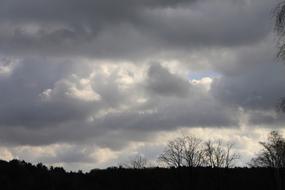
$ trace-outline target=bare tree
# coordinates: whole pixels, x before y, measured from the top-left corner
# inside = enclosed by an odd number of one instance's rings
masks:
[[[269,135],[267,141],[268,142],[260,142],[263,148],[256,156],[256,157],[251,160],[249,164],[250,166],[255,167],[271,167],[278,168],[285,167],[285,140],[280,134],[278,131],[272,131]]]
[[[236,160],[240,159],[240,155],[237,153],[232,153],[232,149],[234,145],[233,143],[228,143],[225,148],[226,148],[226,152],[225,167],[227,168],[234,167]]]
[[[224,145],[221,140],[216,142],[208,141],[203,144],[201,139],[191,136],[181,138],[177,138],[173,140],[168,142],[167,146],[163,153],[160,155],[158,159],[165,164],[170,167],[179,167],[183,166],[192,167],[202,166],[221,167],[233,167],[237,159],[239,159],[239,155],[236,153],[232,153],[233,144],[228,144]]]
[[[239,155],[237,153],[233,153],[231,152],[232,150],[233,144],[231,144],[223,145],[222,141],[220,140],[216,142],[210,140],[205,143],[204,154],[203,156],[204,160],[206,166],[217,167],[233,167],[234,164],[237,159],[239,159]]]
[[[147,159],[140,155],[138,155],[132,158],[127,162],[125,163],[119,165],[126,168],[141,169],[146,168],[148,164],[148,163]]]
[[[193,136],[187,136],[189,137],[184,137],[184,152],[183,157],[185,161],[186,166],[191,167],[203,166],[203,160],[204,152],[202,149],[202,140]]]
[[[205,153],[205,157],[204,157],[206,165],[214,167],[222,167],[222,163],[224,163],[224,158],[225,160],[224,154],[222,152],[221,145],[221,141],[219,141],[216,145],[213,143],[214,142],[210,140],[205,143],[205,147],[204,151]]]
[[[184,152],[185,143],[185,139],[183,138],[178,138],[174,140],[168,142],[167,146],[163,153],[159,156],[158,160],[166,164],[167,166],[172,167],[179,167],[183,166]]]

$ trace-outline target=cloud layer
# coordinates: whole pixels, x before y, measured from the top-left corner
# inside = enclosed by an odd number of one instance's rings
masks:
[[[239,151],[245,153],[245,161],[252,153],[256,133],[261,134],[272,128],[281,128],[284,123],[284,114],[275,111],[276,105],[285,94],[285,66],[275,59],[276,52],[272,21],[272,12],[278,1],[256,0],[204,0],[200,1],[170,0],[125,0],[119,1],[103,0],[84,1],[66,0],[47,1],[29,0],[24,2],[17,0],[1,0],[0,15],[0,141],[4,146],[0,149],[0,155],[5,159],[17,157],[35,162],[41,161],[46,163],[63,165],[71,169],[98,167],[104,167],[142,152],[153,160],[162,149],[165,142],[175,136],[181,129],[195,133],[206,139],[211,138],[211,133],[229,140],[225,135],[233,135]],[[244,132],[245,128],[253,131],[248,137]],[[245,137],[249,141],[248,146],[242,144]],[[163,143],[163,134],[169,134]],[[207,131],[201,136],[199,130]]]

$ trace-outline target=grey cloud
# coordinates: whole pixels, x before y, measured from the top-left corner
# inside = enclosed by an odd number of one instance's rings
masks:
[[[75,19],[75,21],[82,19],[88,19],[92,20],[97,17],[101,18],[101,17],[105,16],[109,20],[116,18],[120,18],[124,17],[129,12],[135,11],[131,8],[151,7],[149,8],[158,7],[168,7],[191,3],[193,0],[188,1],[184,0],[123,0],[119,1],[105,0],[97,0],[93,1],[87,0],[83,0],[79,2],[75,0],[59,0],[43,1],[29,0],[25,2],[20,1],[16,0],[2,0],[1,18],[5,18],[21,20],[25,20],[29,19],[36,20],[46,20],[57,21],[61,19]]]
[[[253,67],[243,67],[243,69],[247,69],[242,72],[232,71],[236,73],[232,75],[227,75],[219,79],[214,80],[212,87],[212,92],[215,97],[220,100],[227,103],[228,105],[239,106],[251,110],[272,110],[277,105],[281,98],[285,96],[285,90],[284,86],[285,78],[284,76],[285,68],[283,64],[261,62]],[[241,61],[245,61],[242,58]],[[257,56],[262,56],[261,54]],[[252,59],[250,57],[250,62]],[[258,60],[260,58],[255,58]]]
[[[182,127],[218,127],[227,128],[240,126],[241,114],[248,116],[248,124],[271,127],[284,125],[284,116],[275,112],[274,107],[281,97],[285,97],[284,81],[285,66],[281,64],[273,64],[275,51],[271,37],[271,11],[276,2],[265,0],[205,0],[201,1],[147,0],[124,0],[120,1],[102,0],[86,1],[64,0],[38,1],[0,0],[0,56],[0,99],[0,142],[6,145],[23,145],[40,146],[58,143],[75,144],[81,149],[70,148],[64,151],[58,151],[56,156],[39,158],[51,162],[61,161],[69,164],[95,161],[89,151],[85,152],[82,147],[92,145],[120,151],[126,147],[133,141],[145,142],[161,131],[173,131]],[[209,82],[210,90],[204,89],[187,80],[187,76],[182,77],[157,63],[150,63],[144,79],[126,87],[120,83],[120,73],[116,69],[107,75],[92,66],[97,65],[93,58],[104,58],[100,64],[105,65],[104,61],[116,64],[117,58],[140,67],[147,60],[157,60],[170,65],[174,62],[179,62],[183,67],[175,65],[178,69],[195,68],[196,61],[188,61],[187,56],[192,57],[200,64],[199,69],[208,73],[218,73],[217,77],[213,75],[213,83]],[[90,89],[99,96],[98,100],[87,101],[73,95],[73,90],[83,90],[81,79],[90,79]],[[4,70],[15,62],[11,71]]]
[[[115,131],[115,134],[126,131],[133,131],[132,134],[144,132],[173,130],[182,126],[193,127],[235,127],[239,125],[238,111],[236,108],[232,109],[222,105],[220,102],[213,98],[205,91],[192,85],[187,81],[181,78],[175,74],[171,74],[167,69],[156,63],[149,67],[147,79],[142,86],[148,93],[146,94],[147,102],[139,106],[136,106],[128,111],[110,113],[103,117],[96,120],[94,124],[98,128],[104,129],[107,131]]]
[[[222,102],[226,107],[241,107],[248,118],[248,125],[254,125],[272,127],[284,125],[284,115],[277,112],[277,107],[280,102],[280,99],[285,96],[285,90],[284,85],[285,79],[284,75],[285,71],[285,66],[277,61],[274,50],[276,50],[269,39],[265,39],[264,42],[255,46],[245,47],[235,51],[232,62],[228,64],[227,63],[217,64],[217,69],[223,76],[215,79],[212,84],[211,93],[216,99]]]
[[[167,39],[163,43],[172,47],[196,47],[212,46],[216,47],[225,46],[234,46],[245,45],[255,43],[263,39],[271,30],[271,17],[270,13],[274,7],[274,2],[264,1],[251,1],[250,3],[247,1],[202,1],[185,12],[185,9],[167,12],[159,11],[150,12],[147,22],[151,27],[148,28],[158,36],[162,36],[161,39]]]
[[[74,53],[83,49],[85,50],[89,47],[93,48],[88,44],[102,31],[106,32],[113,29],[113,25],[119,26],[123,23],[129,23],[133,24],[140,21],[141,12],[145,9],[151,9],[157,7],[169,7],[192,2],[183,0],[175,1],[171,0],[163,1],[152,1],[148,0],[138,1],[127,0],[119,1],[103,0],[105,1],[98,0],[92,1],[86,0],[80,1],[69,1],[65,0],[53,1],[39,1],[31,0],[24,2],[16,0],[8,1],[2,0],[0,11],[1,23],[3,30],[0,40],[2,45],[0,49],[4,52],[7,48],[22,52],[28,51],[42,53],[45,51],[55,54],[59,51],[64,52],[68,49]],[[41,51],[36,51],[40,49]]]
[[[52,100],[48,102],[43,101],[40,95],[48,89],[53,89],[55,83],[68,75],[71,64],[59,63],[55,60],[54,64],[47,63],[41,59],[24,59],[17,64],[10,75],[3,77],[0,81],[0,98],[1,105],[0,114],[0,125],[5,127],[12,126],[16,126],[39,127],[69,120],[76,120],[81,118],[85,118],[88,113],[93,109],[89,102],[87,103],[65,96],[68,86],[60,85],[57,86],[57,96],[61,94],[63,95],[56,100]],[[52,58],[48,61],[52,62]]]
[[[146,89],[155,95],[156,94],[164,96],[179,96],[183,97],[187,96],[190,90],[190,83],[186,80],[172,74],[166,69],[164,68],[159,64],[155,63],[156,64],[151,64],[150,68],[148,70],[148,78],[146,82]]]
[[[249,111],[245,112],[249,115],[249,120],[248,122],[250,125],[262,127],[269,128],[282,128],[284,125],[285,120],[285,116],[284,114],[279,112],[276,113],[275,110],[263,111],[257,110],[259,111]]]
[[[103,126],[104,128],[117,129],[123,128],[130,130],[163,130],[169,130],[174,129],[178,127],[184,126],[193,127],[223,127],[234,126],[238,125],[236,120],[232,113],[236,113],[233,110],[231,111],[219,106],[212,102],[208,99],[203,99],[200,101],[196,100],[197,102],[188,101],[184,99],[183,101],[178,101],[172,100],[172,103],[167,103],[167,100],[161,102],[161,104],[153,105],[153,111],[148,111],[151,113],[142,113],[128,113],[128,112],[116,114],[110,114],[104,118],[99,126]],[[222,110],[219,112],[215,111],[217,110]]]
[[[110,76],[106,77],[99,74],[94,77],[92,86],[93,90],[99,94],[101,98],[100,104],[102,107],[109,108],[116,108],[128,102],[128,97],[127,92],[119,88],[119,84],[117,82],[118,74],[117,72],[113,72]]]
[[[96,138],[95,142],[102,145],[107,144],[111,147],[116,148],[116,145],[121,147],[128,143],[131,138],[121,138],[115,143],[108,138],[109,143],[102,139],[108,136],[118,135],[123,137],[127,130],[138,139],[140,138],[144,139],[148,134],[153,132],[173,130],[181,126],[196,127],[232,127],[238,125],[238,118],[235,117],[236,110],[222,106],[212,98],[205,91],[193,86],[188,82],[175,74],[172,74],[166,69],[157,64],[150,67],[148,72],[150,79],[146,80],[144,84],[139,84],[134,86],[126,91],[122,91],[118,86],[117,80],[119,75],[115,72],[107,76],[97,74],[93,79],[93,89],[101,96],[100,100],[93,102],[88,102],[67,96],[66,95],[70,87],[60,77],[50,86],[43,86],[39,91],[32,96],[28,96],[24,99],[11,107],[9,112],[6,112],[0,121],[2,126],[0,136],[2,141],[18,144],[38,145],[51,144],[61,142],[85,142],[93,138]],[[49,101],[43,102],[38,102],[38,96],[34,101],[34,98],[48,88],[51,89]],[[137,104],[136,99],[137,93],[145,91],[151,90],[152,93],[145,93],[143,97],[146,98],[146,103]],[[107,113],[103,116],[95,115],[101,111]],[[3,113],[9,109],[5,107],[2,111]],[[68,80],[69,74],[66,74],[66,80]],[[25,63],[22,67],[29,67]],[[24,94],[28,90],[23,88]],[[86,120],[93,116],[93,120]],[[192,89],[191,93],[188,92],[190,87]],[[16,93],[14,98],[18,97],[18,93]],[[158,96],[152,96],[154,92]],[[45,77],[44,73],[41,77]],[[137,136],[133,134],[140,134]]]
[[[168,50],[181,50],[202,47],[238,46],[255,43],[263,39],[271,30],[270,20],[271,16],[268,12],[274,7],[274,2],[268,1],[238,1],[233,0],[229,1],[222,0],[212,1],[187,1],[183,0],[153,1],[148,0],[134,1],[129,0],[117,1],[105,0],[87,1],[69,1],[65,0],[53,1],[39,1],[31,0],[23,2],[16,0],[8,1],[2,0],[0,11],[0,51],[8,54],[27,55],[36,54],[54,56],[75,56],[128,58],[137,57],[141,58]]]

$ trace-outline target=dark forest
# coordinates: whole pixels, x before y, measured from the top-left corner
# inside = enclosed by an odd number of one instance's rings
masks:
[[[60,190],[65,189],[76,190],[80,189],[84,190],[93,189],[115,189],[113,190],[124,189],[178,189],[221,190],[249,189],[268,190],[275,189],[280,190],[285,188],[285,169],[269,168],[222,168],[200,167],[193,168],[189,167],[171,168],[156,168],[134,169],[130,169],[114,167],[102,170],[96,169],[86,173],[80,172],[66,172],[63,168],[57,167],[48,168],[42,164],[33,165],[20,160],[13,160],[9,162],[3,161],[0,162],[0,179],[1,189],[9,190],[24,189],[34,190],[38,189],[45,190]]]

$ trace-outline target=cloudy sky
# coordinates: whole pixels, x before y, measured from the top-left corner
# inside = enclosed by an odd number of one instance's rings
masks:
[[[0,0],[0,158],[7,160],[14,158],[22,159],[34,163],[63,166],[69,170],[103,168],[120,163],[138,154],[153,160],[161,153],[167,141],[179,136],[190,134],[206,139],[222,139],[227,142],[235,142],[235,150],[242,155],[240,164],[246,163],[259,149],[258,141],[265,139],[268,132],[273,129],[284,130],[285,116],[275,109],[281,97],[285,97],[285,65],[276,58],[276,49],[277,38],[273,30],[273,11],[279,1],[273,0],[113,0]]]

